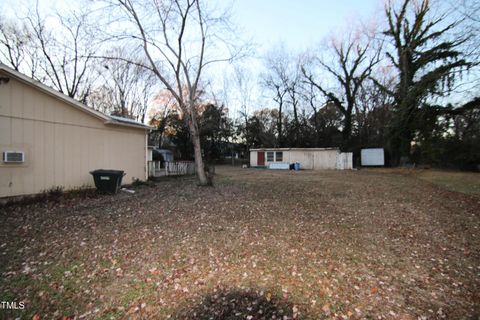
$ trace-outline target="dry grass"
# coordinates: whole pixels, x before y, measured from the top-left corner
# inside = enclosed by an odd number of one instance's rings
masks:
[[[480,314],[480,237],[480,197],[450,191],[408,174],[383,170],[302,172],[217,168],[216,185],[212,188],[196,187],[194,179],[169,179],[150,187],[139,187],[136,193],[82,199],[65,199],[58,203],[45,202],[34,205],[7,207],[1,215],[0,238],[0,301],[25,301],[25,310],[10,311],[0,310],[0,318],[31,318],[37,314],[43,319],[68,317],[80,319],[285,319],[336,319],[340,318],[365,319],[476,319]]]
[[[449,170],[427,169],[403,168],[369,168],[365,169],[361,169],[364,171],[389,174],[404,175],[427,181],[442,188],[448,190],[473,195],[480,195],[480,173]]]
[[[480,173],[465,172],[451,171],[429,170],[421,170],[418,174],[419,178],[430,182],[438,185],[448,190],[460,192],[468,194],[476,195],[480,195]]]

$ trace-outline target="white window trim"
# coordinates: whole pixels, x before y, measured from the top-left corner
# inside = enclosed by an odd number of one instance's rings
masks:
[[[275,152],[273,151],[266,151],[266,161],[269,162],[275,162]],[[273,154],[272,158],[271,159],[270,161],[269,158],[269,153]]]
[[[275,162],[283,162],[283,155],[283,151],[276,151],[275,154]],[[282,159],[280,160],[277,159],[277,154],[280,153],[282,154],[282,158],[281,156]]]

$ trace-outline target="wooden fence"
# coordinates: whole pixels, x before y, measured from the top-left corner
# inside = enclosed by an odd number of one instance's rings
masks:
[[[175,176],[184,175],[191,175],[195,174],[195,165],[193,161],[168,161],[161,163],[161,161],[148,161],[148,169],[149,177]]]

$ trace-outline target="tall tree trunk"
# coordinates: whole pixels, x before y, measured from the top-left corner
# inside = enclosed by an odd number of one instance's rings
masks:
[[[282,147],[283,145],[282,126],[282,108],[283,104],[281,101],[279,104],[279,112],[278,114],[279,116],[277,124],[278,136],[277,143],[277,147]]]
[[[202,156],[202,151],[200,139],[200,136],[196,114],[196,111],[194,107],[194,102],[191,102],[188,107],[189,115],[188,123],[191,136],[192,143],[194,147],[194,153],[196,173],[199,181],[199,185],[204,186],[209,185],[209,181],[206,175],[205,170],[204,164]]]
[[[410,157],[411,143],[414,133],[414,126],[415,126],[412,122],[414,121],[413,116],[414,110],[406,110],[409,108],[404,103],[396,112],[396,113],[389,131],[389,141],[391,156],[391,163],[394,167],[400,165],[400,159],[403,157]]]
[[[294,102],[293,105],[294,116],[295,128],[295,134],[294,132],[295,137],[294,146],[297,147],[298,147],[299,141],[299,131],[300,125],[298,117],[297,106],[297,102]]]
[[[352,128],[352,112],[350,108],[346,108],[348,109],[343,112],[344,118],[342,134],[342,140],[343,148],[348,148],[349,146],[351,136]]]
[[[313,111],[314,131],[315,132],[314,145],[313,147],[318,147],[320,138],[319,136],[320,132],[319,131],[318,116],[318,112],[313,100],[313,95],[311,95],[309,101],[311,107]]]
[[[194,149],[194,153],[196,173],[199,180],[199,185],[205,186],[209,184],[209,181],[206,175],[202,155],[202,151],[201,147],[199,131],[197,125],[190,121],[189,120],[189,125],[191,134],[191,138]]]
[[[319,147],[320,137],[320,133],[318,121],[318,113],[316,109],[314,109],[314,117],[315,135],[315,143],[314,147]]]

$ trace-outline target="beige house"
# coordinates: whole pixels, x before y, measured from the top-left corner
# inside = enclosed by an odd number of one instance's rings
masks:
[[[69,189],[85,186],[93,186],[93,179],[89,172],[96,169],[118,169],[127,172],[122,183],[130,183],[135,179],[145,180],[147,176],[147,134],[150,127],[127,119],[105,115],[90,108],[0,63],[0,153],[2,157],[0,164],[0,197],[14,196],[39,193],[54,187]]]
[[[341,169],[352,169],[352,153],[341,153],[338,148],[267,148],[263,149],[250,149],[250,165],[253,167],[260,166],[264,166],[272,168],[284,168],[283,164],[289,164],[297,162],[300,163],[300,168],[310,170]]]

